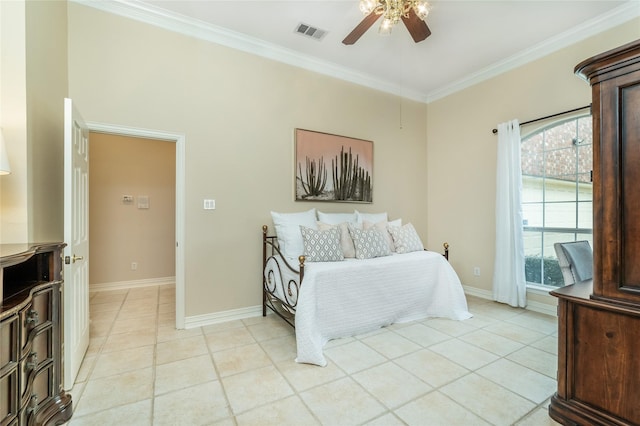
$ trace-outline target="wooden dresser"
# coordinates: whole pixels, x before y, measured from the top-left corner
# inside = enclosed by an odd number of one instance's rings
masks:
[[[593,136],[593,218],[594,272],[593,281],[568,286],[551,293],[559,298],[558,390],[551,401],[549,412],[552,418],[563,424],[596,425],[640,425],[640,40],[586,60],[575,67],[576,73],[586,79],[592,86]]]
[[[72,397],[65,393],[61,385],[62,369],[62,252],[64,243],[49,244],[0,245],[0,294],[2,302],[0,309],[0,425],[55,425],[68,421],[72,413]]]

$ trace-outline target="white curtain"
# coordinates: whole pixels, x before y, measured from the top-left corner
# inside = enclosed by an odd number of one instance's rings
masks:
[[[498,143],[496,193],[496,242],[493,284],[493,297],[495,301],[506,303],[515,307],[526,307],[526,286],[524,256],[521,200],[522,180],[520,146],[521,142],[519,124],[517,120],[512,121],[498,125]]]

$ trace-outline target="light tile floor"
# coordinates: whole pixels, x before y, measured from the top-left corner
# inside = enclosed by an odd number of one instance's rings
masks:
[[[175,290],[172,285],[93,293],[91,297],[91,342],[72,392],[74,412],[70,425],[410,425],[555,425],[546,412],[550,397],[556,389],[557,327],[556,318],[468,296],[469,308],[475,317],[465,321],[434,319],[390,326],[368,334],[328,342],[324,350],[330,364],[325,368],[294,363],[295,341],[293,329],[276,316],[251,318],[186,330],[175,330]]]

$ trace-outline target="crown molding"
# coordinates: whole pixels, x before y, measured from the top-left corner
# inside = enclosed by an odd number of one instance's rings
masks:
[[[71,0],[72,2],[139,21],[185,35],[204,40],[304,69],[333,77],[377,90],[389,93],[420,102],[425,102],[425,97],[423,93],[408,90],[396,84],[326,61],[307,55],[252,37],[192,18],[170,12],[154,6],[136,1],[116,0],[109,1]]]
[[[501,61],[495,63],[444,87],[426,94],[408,90],[400,85],[329,62],[325,61],[214,25],[192,18],[169,12],[163,9],[137,1],[118,0],[104,1],[80,0],[69,0],[76,3],[139,21],[189,36],[200,39],[315,72],[333,77],[359,85],[420,102],[429,103],[484,81],[614,27],[640,16],[640,1],[631,0],[608,13],[602,15]]]
[[[518,53],[501,61],[495,63],[442,88],[427,94],[425,101],[429,103],[484,81],[555,52],[590,37],[622,24],[640,16],[640,2],[636,0],[631,0],[607,13],[593,19],[586,21],[580,25]]]

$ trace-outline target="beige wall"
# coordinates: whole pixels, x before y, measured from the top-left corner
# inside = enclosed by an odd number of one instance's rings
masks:
[[[1,13],[1,66],[0,99],[2,108],[1,121],[13,174],[0,178],[0,243],[16,243],[28,241],[61,241],[63,237],[63,100],[67,93],[67,2],[29,1],[1,1],[0,5]]]
[[[30,1],[27,4],[27,106],[28,187],[29,201],[28,205],[29,241],[62,241],[64,237],[63,230],[63,177],[64,100],[68,92],[67,47],[67,3],[62,1]]]
[[[90,246],[91,262],[89,284],[117,283],[171,277],[175,276],[175,144],[170,142],[113,135],[91,132],[90,137],[89,197],[90,201]],[[137,208],[140,196],[149,196],[149,209]],[[123,202],[122,195],[130,195],[135,198],[131,203]],[[131,262],[137,263],[137,269],[132,271]]]
[[[6,242],[62,236],[61,117],[56,107],[67,90],[87,120],[185,134],[186,202],[186,315],[191,316],[260,304],[260,225],[270,223],[269,210],[297,211],[314,206],[327,211],[388,211],[391,217],[413,222],[429,248],[438,250],[445,239],[452,245],[452,263],[465,285],[490,291],[493,265],[496,136],[491,133],[496,124],[514,118],[526,120],[589,103],[590,87],[573,75],[573,67],[585,58],[640,37],[639,19],[425,106],[338,80],[119,17],[74,3],[35,2],[0,2],[2,25],[1,106],[14,174],[0,179],[0,241]],[[293,130],[296,126],[375,141],[374,205],[299,203],[293,202]],[[216,198],[217,210],[202,211],[202,198]],[[68,25],[68,73],[63,39]],[[37,48],[31,54],[30,42],[45,43],[49,50]],[[473,277],[473,266],[481,267],[481,277]],[[68,8],[68,24],[62,11]],[[54,190],[41,191],[49,183]]]
[[[640,38],[640,20],[636,19],[626,24],[581,42],[489,80],[429,104],[427,116],[428,128],[428,153],[426,166],[428,173],[428,243],[432,246],[445,239],[451,243],[452,263],[464,284],[491,292],[495,244],[495,173],[497,136],[490,131],[499,123],[518,118],[521,122],[586,105],[592,101],[590,85],[573,74],[573,69],[578,63],[592,56],[636,39]],[[475,266],[480,266],[481,274],[478,278],[472,273]]]
[[[6,143],[7,153],[12,171],[11,175],[0,176],[0,243],[14,243],[28,241],[27,188],[27,120],[26,73],[26,40],[25,3],[20,1],[10,2],[2,1],[0,5],[0,101],[1,110],[0,121]]]
[[[413,222],[420,233],[426,236],[426,105],[406,100],[211,43],[195,39],[73,3],[69,7],[69,76],[71,96],[87,121],[181,133],[185,135],[186,228],[185,232],[186,316],[192,316],[261,304],[261,224],[271,224],[269,211],[300,211],[314,206],[327,211],[388,211],[391,216]],[[293,132],[296,127],[327,132],[374,141],[374,201],[373,205],[294,202]],[[216,210],[203,210],[203,198],[216,199]]]

